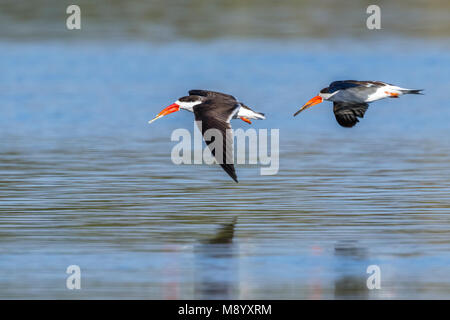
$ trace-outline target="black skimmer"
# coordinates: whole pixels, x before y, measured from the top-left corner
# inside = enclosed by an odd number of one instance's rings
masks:
[[[307,109],[326,100],[333,102],[333,109],[337,122],[344,127],[352,127],[359,121],[358,117],[363,118],[365,113],[368,108],[368,103],[385,98],[397,98],[402,95],[407,94],[421,94],[422,89],[407,89],[379,81],[366,81],[347,80],[333,82],[327,87],[322,89],[319,94],[311,99],[299,110],[294,115],[294,116]]]
[[[251,123],[250,119],[265,119],[264,114],[253,111],[252,109],[240,102],[233,96],[223,93],[205,90],[189,90],[189,96],[181,97],[174,103],[164,109],[153,119],[148,122],[151,123],[157,119],[169,114],[183,109],[194,113],[196,123],[201,122],[201,129],[203,137],[208,129],[217,129],[222,135],[223,146],[221,160],[216,156],[215,151],[211,144],[214,140],[205,141],[210,148],[212,153],[216,160],[230,177],[236,182],[238,182],[233,163],[233,139],[230,122],[231,118],[239,118],[246,122]]]

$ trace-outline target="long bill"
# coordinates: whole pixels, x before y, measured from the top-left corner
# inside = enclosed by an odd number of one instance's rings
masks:
[[[311,99],[304,105],[302,106],[300,110],[299,110],[293,115],[295,116],[299,114],[301,112],[309,108],[322,102],[323,102],[323,98],[319,96],[316,96]]]
[[[174,103],[163,109],[156,117],[149,121],[149,124],[162,117],[169,114],[174,112],[179,111],[180,107],[178,104]]]

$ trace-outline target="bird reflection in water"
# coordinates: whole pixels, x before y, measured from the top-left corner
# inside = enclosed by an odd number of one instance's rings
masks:
[[[336,243],[334,253],[337,258],[336,276],[334,283],[334,293],[335,299],[367,299],[369,291],[366,285],[367,276],[366,271],[368,255],[367,250],[359,245],[355,240],[344,240]]]
[[[194,254],[196,275],[195,273],[195,299],[227,299],[237,295],[238,288],[235,284],[239,283],[238,278],[239,273],[238,266],[238,254],[236,246],[232,243],[235,232],[235,227],[238,217],[234,217],[231,222],[223,224],[216,232],[214,236],[200,243],[195,249]]]

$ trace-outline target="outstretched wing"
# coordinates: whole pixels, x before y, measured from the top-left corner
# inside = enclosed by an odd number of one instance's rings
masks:
[[[230,120],[241,106],[234,101],[226,100],[208,100],[203,103],[198,105],[193,108],[194,113],[197,124],[201,130],[203,136],[205,139],[205,133],[210,129],[216,129],[222,136],[222,157],[216,156],[216,151],[212,144],[215,139],[213,135],[209,141],[205,140],[206,143],[219,164],[235,182],[238,182],[233,162],[234,162],[233,151],[233,137],[231,130]],[[215,147],[221,147],[216,145],[215,145]]]
[[[341,126],[346,127],[353,127],[358,121],[359,123],[358,117],[363,118],[365,113],[368,108],[368,103],[353,104],[338,102],[334,102],[333,110],[337,121]]]
[[[189,91],[189,95],[193,95],[202,96],[210,98],[221,98],[230,99],[235,101],[236,99],[235,97],[231,95],[213,91],[205,90],[200,90],[194,89]]]

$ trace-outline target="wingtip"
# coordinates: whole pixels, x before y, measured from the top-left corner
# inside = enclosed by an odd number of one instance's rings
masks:
[[[421,92],[425,90],[423,89],[408,89],[403,92],[409,94],[423,95],[425,94]]]

